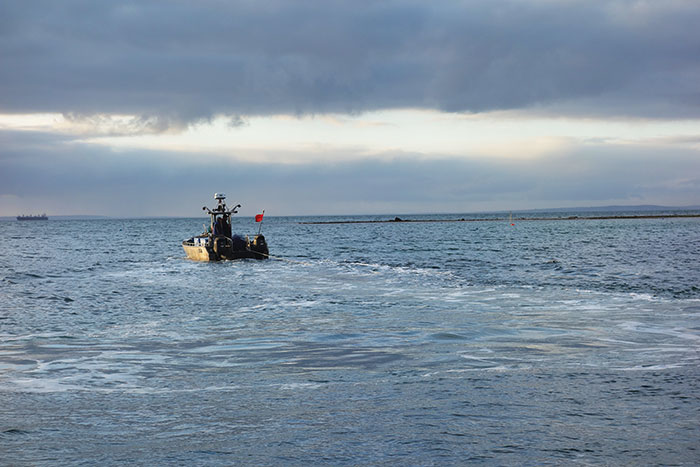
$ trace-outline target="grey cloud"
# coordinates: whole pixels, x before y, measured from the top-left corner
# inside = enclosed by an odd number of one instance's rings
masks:
[[[243,203],[245,215],[264,208],[273,215],[314,214],[453,212],[470,212],[491,209],[545,208],[578,205],[630,204],[655,204],[680,205],[699,204],[700,164],[696,151],[666,146],[652,148],[628,146],[620,147],[586,146],[566,154],[534,160],[522,161],[422,158],[405,154],[383,154],[376,158],[339,163],[329,154],[329,162],[297,165],[255,164],[201,154],[185,157],[150,151],[113,152],[103,147],[76,143],[64,138],[18,132],[0,132],[0,211],[0,215],[15,215],[19,212],[47,212],[51,214],[101,214],[117,216],[197,216],[214,191],[226,191],[233,201]],[[2,203],[11,197],[13,204]]]
[[[360,112],[381,108],[426,107],[458,112],[545,106],[571,113],[657,117],[700,116],[700,31],[700,6],[691,1],[647,2],[632,0],[574,2],[524,1],[384,1],[380,2],[332,1],[270,2],[224,1],[181,2],[171,1],[103,2],[69,0],[65,1],[3,2],[0,8],[0,112],[60,112],[84,115],[107,113],[137,114],[156,123],[152,127],[180,125],[217,114],[240,115],[287,113]]]

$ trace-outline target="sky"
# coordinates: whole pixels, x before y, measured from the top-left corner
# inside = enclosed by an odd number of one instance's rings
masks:
[[[226,192],[230,203],[242,203],[241,216],[262,211],[272,215],[456,213],[565,207],[654,204],[672,206],[700,205],[700,6],[697,0],[444,0],[417,1],[303,0],[97,1],[89,0],[6,1],[0,1],[0,217],[22,214],[136,216],[200,216],[203,204],[212,205],[214,192]]]

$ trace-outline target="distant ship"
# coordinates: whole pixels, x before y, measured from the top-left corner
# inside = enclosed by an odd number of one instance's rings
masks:
[[[17,216],[17,220],[19,221],[32,220],[48,220],[48,218],[46,214],[42,214],[40,215],[23,215]]]

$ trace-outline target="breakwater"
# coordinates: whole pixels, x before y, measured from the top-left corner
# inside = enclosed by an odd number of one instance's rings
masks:
[[[499,218],[470,218],[442,219],[405,219],[398,217],[391,219],[347,220],[317,221],[304,221],[298,223],[300,224],[310,225],[329,224],[365,224],[388,223],[411,223],[466,222],[501,222],[543,221],[576,220],[606,220],[629,219],[653,219],[676,218],[699,218],[700,214],[641,214],[637,215],[577,216],[553,217],[527,217]]]

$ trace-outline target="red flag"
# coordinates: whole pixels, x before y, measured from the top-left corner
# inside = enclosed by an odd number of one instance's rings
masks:
[[[264,212],[261,214],[256,214],[255,218],[255,222],[262,222],[264,214]]]

